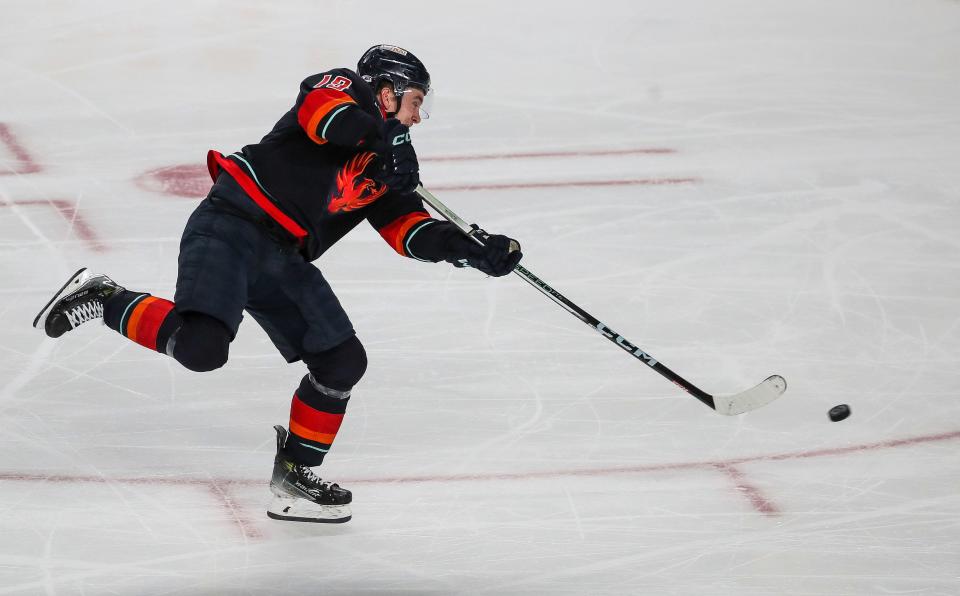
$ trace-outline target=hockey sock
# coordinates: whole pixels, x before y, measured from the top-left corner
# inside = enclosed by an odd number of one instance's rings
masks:
[[[285,449],[291,457],[299,463],[309,466],[319,466],[330,448],[341,425],[350,396],[350,391],[341,391],[322,386],[309,373],[303,379],[292,400],[289,425],[290,434]]]
[[[148,348],[166,354],[166,345],[169,338],[182,324],[181,318],[175,311],[173,302],[147,294],[123,290],[108,299],[104,305],[104,321],[107,326],[135,342]]]

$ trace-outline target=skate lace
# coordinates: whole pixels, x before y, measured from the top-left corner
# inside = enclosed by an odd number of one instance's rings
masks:
[[[330,491],[336,488],[339,488],[337,484],[326,481],[324,481],[314,473],[310,467],[302,465],[300,470],[302,477],[318,487],[322,491]]]
[[[66,311],[65,314],[71,325],[74,328],[83,323],[95,318],[99,318],[103,316],[103,304],[98,300],[94,300],[86,302]]]

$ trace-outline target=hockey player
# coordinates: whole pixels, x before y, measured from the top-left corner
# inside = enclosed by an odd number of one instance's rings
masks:
[[[521,259],[519,244],[503,235],[483,235],[484,247],[470,240],[452,224],[430,218],[416,192],[420,170],[408,130],[427,116],[423,103],[431,93],[429,71],[412,53],[395,46],[377,45],[363,54],[355,72],[344,67],[306,77],[294,105],[262,140],[228,156],[210,150],[207,164],[215,184],[187,221],[181,241],[174,301],[122,287],[106,276],[80,269],[53,297],[33,322],[55,338],[96,318],[132,341],[173,358],[191,371],[211,371],[224,365],[244,311],[260,324],[288,363],[303,360],[308,370],[293,395],[288,427],[276,426],[277,450],[270,487],[274,496],[267,513],[275,519],[342,523],[350,519],[351,492],[313,473],[333,444],[353,389],[366,370],[367,356],[334,292],[312,262],[363,220],[367,220],[399,255],[423,261],[469,265],[493,277],[509,274]]]

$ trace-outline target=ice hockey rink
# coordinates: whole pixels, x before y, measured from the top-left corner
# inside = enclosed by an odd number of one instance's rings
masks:
[[[50,1],[6,0],[0,11],[0,594],[326,594],[958,595],[960,584],[960,2],[944,0],[680,0],[568,2]],[[203,164],[208,148],[231,152],[259,139],[292,104],[302,77],[337,66],[354,67],[362,51],[381,41],[406,46],[427,63],[437,91],[433,117],[412,131],[425,186],[466,219],[521,240],[526,268],[693,383],[720,396],[742,391],[776,372],[790,384],[782,399],[741,417],[719,416],[513,276],[503,278],[400,258],[364,223],[317,263],[338,293],[368,351],[370,363],[321,474],[354,491],[353,520],[344,525],[277,523],[264,515],[274,448],[272,424],[286,424],[291,396],[306,367],[286,364],[248,316],[222,370],[194,374],[94,323],[54,342],[30,325],[52,293],[81,265],[108,274],[126,287],[172,298],[180,231],[208,186]],[[845,402],[851,418],[831,423],[827,409]]]

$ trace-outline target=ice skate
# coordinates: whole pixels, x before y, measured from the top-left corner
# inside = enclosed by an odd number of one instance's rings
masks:
[[[73,275],[58,291],[44,307],[33,321],[35,329],[42,323],[44,330],[49,337],[56,338],[86,322],[95,319],[102,319],[104,301],[123,289],[105,275],[90,273],[86,268],[82,268]]]
[[[310,467],[296,462],[289,457],[284,449],[288,435],[284,427],[278,425],[274,427],[277,433],[277,451],[270,488],[274,496],[266,512],[270,518],[280,520],[327,523],[342,523],[350,520],[352,495],[350,491],[344,489],[333,483],[323,481],[315,475]]]

